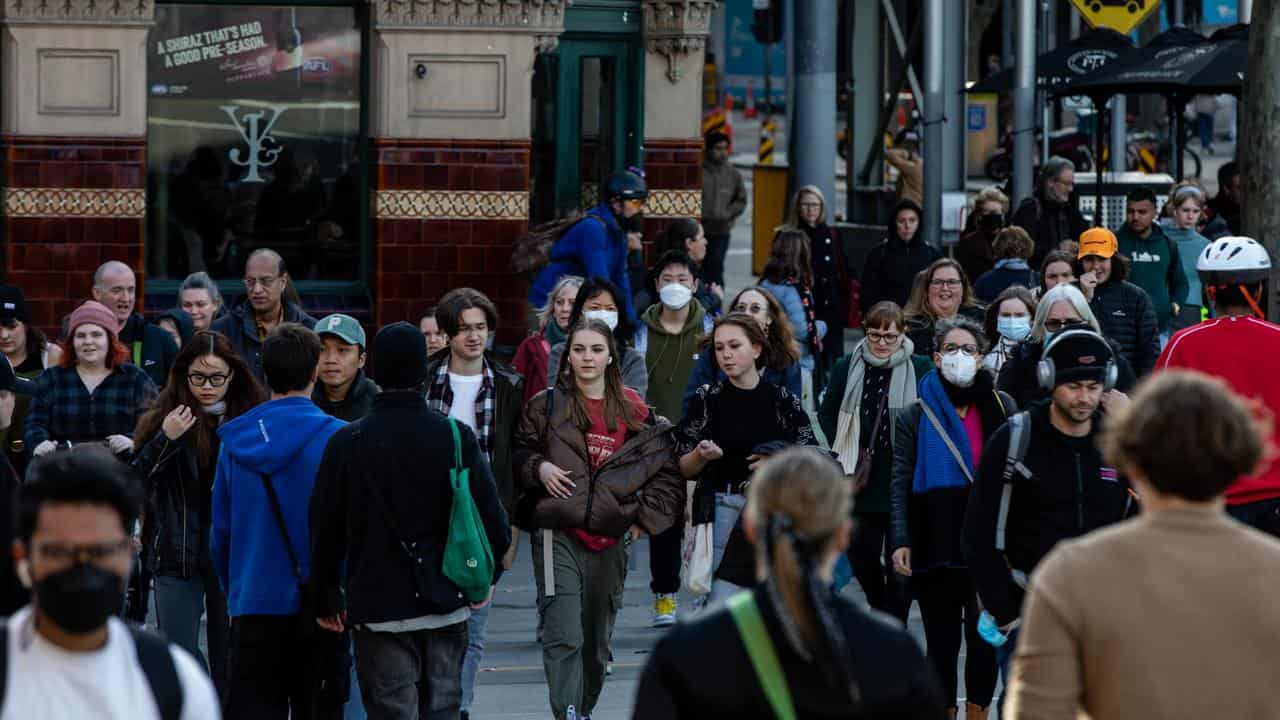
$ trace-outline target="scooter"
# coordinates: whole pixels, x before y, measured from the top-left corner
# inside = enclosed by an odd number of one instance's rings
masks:
[[[1050,156],[1064,157],[1074,162],[1076,171],[1085,172],[1092,171],[1094,165],[1091,145],[1091,136],[1087,133],[1074,128],[1065,128],[1049,132]],[[1008,179],[1012,171],[1013,141],[1012,133],[1005,133],[1000,146],[986,162],[984,170],[987,177],[997,182],[1003,182]],[[1037,131],[1036,148],[1040,146],[1040,133]]]

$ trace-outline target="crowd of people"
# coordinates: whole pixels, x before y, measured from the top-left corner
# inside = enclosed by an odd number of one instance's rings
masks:
[[[491,299],[472,287],[450,288],[413,323],[389,323],[371,336],[354,316],[307,314],[279,253],[262,248],[245,259],[243,301],[231,308],[203,272],[183,281],[174,308],[148,320],[137,312],[134,271],[112,260],[95,272],[92,291],[52,339],[32,324],[21,288],[0,286],[0,418],[15,564],[2,567],[5,624],[0,627],[0,717],[471,718],[494,595],[525,539],[532,564],[547,702],[556,720],[589,718],[600,702],[633,545],[648,537],[654,627],[665,629],[640,679],[634,717],[948,717],[988,718],[1002,677],[1012,717],[1097,716],[1212,714],[1229,687],[1236,716],[1260,709],[1267,649],[1197,624],[1192,606],[1258,638],[1280,630],[1280,617],[1221,579],[1225,563],[1264,582],[1279,577],[1280,484],[1268,447],[1280,441],[1280,386],[1257,360],[1280,353],[1280,328],[1262,319],[1271,258],[1253,239],[1206,235],[1204,191],[1189,184],[1171,194],[1163,222],[1149,190],[1131,192],[1123,228],[1088,228],[1069,202],[1072,167],[1059,159],[1045,164],[1040,191],[1007,219],[1010,201],[994,188],[977,196],[973,227],[951,258],[922,242],[920,204],[904,198],[858,280],[851,278],[819,189],[800,187],[758,283],[725,295],[722,252],[742,200],[720,136],[709,137],[707,162],[715,207],[706,224],[677,220],[659,238],[657,259],[636,278],[631,235],[648,197],[643,176],[630,169],[605,180],[600,205],[561,231],[531,281],[528,333],[508,365],[493,340],[503,320]],[[1229,655],[1241,673],[1193,673],[1179,660],[1178,632]],[[869,614],[833,591],[845,566],[873,609]],[[923,653],[904,630],[914,602],[925,626]],[[153,623],[167,641],[124,621]],[[863,331],[846,353],[845,327]]]

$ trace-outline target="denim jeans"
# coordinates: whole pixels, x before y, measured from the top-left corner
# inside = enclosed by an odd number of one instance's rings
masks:
[[[469,711],[474,699],[474,688],[479,668],[483,658],[488,619],[492,603],[483,608],[473,610],[466,624],[468,632],[468,641],[461,672],[461,689],[462,693],[461,710]]]
[[[354,638],[352,636],[352,656],[353,660],[351,668],[350,694],[347,702],[344,707],[343,720],[367,720],[367,716],[360,691],[358,680],[358,676],[355,659]]]
[[[461,696],[461,667],[467,648],[467,623],[460,622],[445,627],[400,633],[380,632],[358,629],[353,634],[357,657],[356,667],[367,716],[372,720],[399,720],[403,718],[419,718],[423,720],[454,720],[459,716]]]
[[[206,658],[200,649],[199,637],[202,614],[207,616],[208,664],[211,679],[220,698],[225,698],[228,668],[228,650],[230,630],[226,599],[211,564],[201,575],[187,578],[159,574],[155,579],[156,624],[171,641],[186,650],[204,664]]]
[[[723,557],[731,534],[746,503],[746,496],[738,494],[717,493],[715,497],[715,512],[713,524],[713,572],[718,569]],[[711,593],[707,600],[708,604],[714,604],[726,599],[744,588],[733,583],[715,577],[712,583]]]
[[[1005,644],[995,649],[996,657],[1002,681],[1002,686],[1000,695],[996,702],[996,717],[1003,717],[1003,705],[1010,679],[1009,673],[1013,657],[1016,650],[1017,642],[1020,631],[1020,627],[1010,630],[1007,634],[1007,640]]]

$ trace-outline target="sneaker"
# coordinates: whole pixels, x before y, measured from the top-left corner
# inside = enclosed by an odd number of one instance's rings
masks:
[[[654,607],[654,614],[652,626],[656,628],[663,628],[671,626],[676,622],[677,606],[677,599],[675,594],[659,594],[655,596]]]

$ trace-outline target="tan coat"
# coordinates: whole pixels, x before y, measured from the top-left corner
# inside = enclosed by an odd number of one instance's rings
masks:
[[[1007,716],[1018,720],[1088,716],[1097,720],[1155,720],[1165,718],[1280,718],[1280,574],[1280,542],[1235,521],[1216,507],[1154,512],[1058,546],[1034,574],[1025,609],[1006,706]]]

